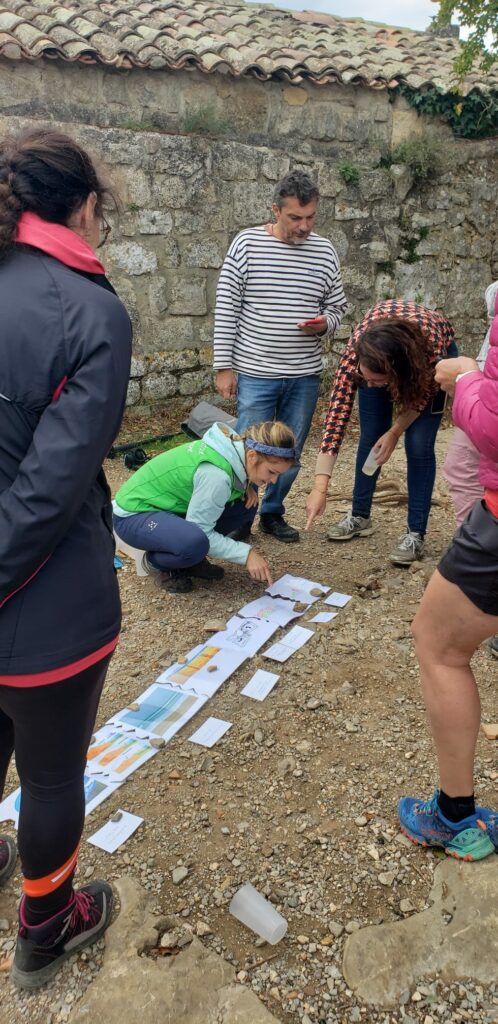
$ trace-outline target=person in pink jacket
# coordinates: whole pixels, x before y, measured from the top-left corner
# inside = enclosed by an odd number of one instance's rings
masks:
[[[453,417],[455,424],[466,433],[480,454],[480,479],[484,493],[457,532],[430,581],[413,624],[413,632],[420,669],[422,689],[438,757],[440,784],[430,801],[405,796],[399,801],[398,810],[402,830],[412,841],[424,846],[438,846],[457,859],[478,861],[498,849],[498,813],[475,805],[473,776],[475,749],[480,723],[480,699],[470,662],[477,646],[498,631],[498,295],[490,332],[490,348],[484,368],[480,370],[476,361],[464,356],[439,362],[436,368],[436,379],[443,390],[454,394]]]

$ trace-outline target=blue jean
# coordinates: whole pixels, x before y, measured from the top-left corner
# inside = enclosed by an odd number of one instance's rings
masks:
[[[162,571],[196,565],[208,554],[209,540],[206,534],[195,524],[176,514],[164,511],[157,511],[153,513],[140,513],[125,517],[113,516],[113,528],[118,536],[132,547],[146,551],[152,565]],[[243,498],[226,506],[216,525],[217,532],[225,535],[252,523],[254,516],[254,509],[246,509]]]
[[[180,568],[186,568],[197,564],[205,558],[209,549],[209,540],[205,533],[195,524],[173,513],[164,511],[138,513],[125,517],[113,515],[113,526],[116,533],[124,542],[135,548],[146,551],[153,567],[161,571]]]
[[[281,420],[295,433],[298,456],[300,455],[309,432],[318,397],[320,378],[317,374],[299,377],[281,378],[259,378],[239,373],[237,388],[237,430],[242,432],[253,424],[268,420]],[[299,460],[296,465],[281,475],[275,484],[267,484],[260,512],[264,514],[282,515],[285,511],[284,500],[299,472],[300,466]]]
[[[442,412],[435,414],[431,412],[432,404],[431,400],[418,417],[405,432],[404,439],[407,462],[408,516],[408,530],[425,535],[429,516],[436,471],[435,446],[436,435],[442,420]],[[359,386],[358,391],[360,438],[357,454],[353,495],[353,515],[369,519],[373,497],[380,469],[372,477],[362,473],[362,467],[371,449],[379,439],[392,426],[393,404],[386,388]]]

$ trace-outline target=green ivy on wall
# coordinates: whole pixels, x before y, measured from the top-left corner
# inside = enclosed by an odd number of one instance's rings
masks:
[[[432,116],[442,116],[450,125],[455,135],[466,138],[487,138],[498,134],[498,91],[483,93],[476,89],[464,96],[456,92],[443,92],[435,86],[430,86],[420,91],[403,83],[389,90],[392,101],[397,94],[402,96],[421,114]]]

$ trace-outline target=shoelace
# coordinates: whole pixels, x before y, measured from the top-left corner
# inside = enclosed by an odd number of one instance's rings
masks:
[[[353,516],[352,512],[348,512],[344,517],[340,525],[344,526],[348,533],[357,525],[357,517]]]
[[[411,551],[415,553],[418,542],[419,544],[419,539],[417,535],[412,533],[408,533],[400,538],[399,549],[405,551]]]
[[[75,891],[74,898],[74,904],[71,915],[69,925],[70,929],[76,929],[81,922],[85,925],[89,923],[92,925],[96,924],[100,916],[100,911],[93,897],[87,892],[83,890]]]

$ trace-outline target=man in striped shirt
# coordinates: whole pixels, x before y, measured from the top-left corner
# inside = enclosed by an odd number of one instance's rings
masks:
[[[288,174],[276,186],[272,210],[275,222],[242,231],[232,242],[222,268],[218,284],[215,315],[214,358],[218,391],[225,399],[237,395],[237,429],[242,431],[255,422],[272,419],[282,420],[294,431],[299,454],[307,438],[317,401],[322,361],[322,337],[338,328],[346,307],[337,254],[329,241],[313,232],[319,197],[318,188],[304,172],[296,170]],[[263,531],[286,543],[299,541],[299,532],[284,520],[284,500],[299,470],[297,464],[266,489],[261,508],[260,525]]]

